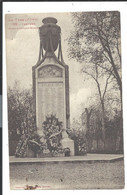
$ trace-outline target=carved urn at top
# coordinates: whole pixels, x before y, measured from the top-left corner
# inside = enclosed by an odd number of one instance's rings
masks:
[[[61,30],[59,26],[55,24],[58,22],[56,21],[58,20],[52,17],[48,17],[46,18],[45,18],[42,20],[43,24],[39,29],[40,39],[42,45],[44,49],[44,50],[49,52],[54,51],[52,52],[56,51],[56,50],[58,46],[58,44],[60,40],[60,36]]]

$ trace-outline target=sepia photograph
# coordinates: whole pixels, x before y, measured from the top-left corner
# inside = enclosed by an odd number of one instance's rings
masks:
[[[90,189],[124,189],[124,153],[123,130],[123,111],[121,53],[121,13],[117,11],[108,10],[110,11],[92,11],[44,13],[24,13],[12,14],[10,13],[5,15],[5,28],[7,91],[8,138],[9,158],[9,168],[10,190],[67,190]]]

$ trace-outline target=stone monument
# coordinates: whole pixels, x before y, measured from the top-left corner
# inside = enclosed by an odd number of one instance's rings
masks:
[[[61,29],[57,24],[56,26],[57,20],[51,17],[47,17],[42,20],[43,24],[39,29],[40,40],[40,44],[39,57],[36,65],[32,67],[33,87],[33,106],[36,118],[36,124],[38,133],[42,136],[42,124],[45,120],[47,116],[52,114],[56,116],[60,122],[61,120],[63,124],[63,129],[70,128],[70,117],[69,94],[69,72],[68,67],[63,60],[61,44]],[[71,152],[71,155],[74,155],[74,145],[73,140],[69,139],[65,131],[62,134],[62,143],[70,148]]]

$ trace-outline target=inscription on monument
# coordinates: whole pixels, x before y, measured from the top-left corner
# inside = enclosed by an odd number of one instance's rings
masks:
[[[45,119],[45,117],[52,114],[57,116],[56,117],[61,121],[64,121],[64,87],[63,82],[45,83],[41,82],[43,83],[38,83],[38,108],[39,106],[38,115],[38,121],[40,129],[42,127],[42,123]]]

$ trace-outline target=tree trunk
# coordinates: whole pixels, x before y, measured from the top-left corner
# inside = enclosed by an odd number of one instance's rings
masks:
[[[121,103],[121,114],[120,127],[120,151],[123,152],[123,108],[122,95],[122,86],[120,89]]]
[[[101,103],[102,113],[102,139],[104,143],[104,150],[105,148],[105,114],[104,101],[105,100],[101,99]]]
[[[85,107],[86,117],[86,125],[87,131],[89,138],[88,139],[88,143],[89,151],[91,151],[92,143],[90,135],[90,117],[92,112],[92,108],[88,113],[88,109],[86,108]]]
[[[116,141],[117,142],[116,146],[117,144],[116,148],[118,153],[119,151],[120,153],[123,152],[123,111],[122,96],[122,88],[119,88],[120,90],[121,105],[121,109],[120,122],[119,128]]]
[[[90,129],[90,117],[92,112],[92,108],[88,113],[88,109],[86,108],[85,107],[86,117],[86,122],[87,126],[86,124],[87,128],[88,133]]]

